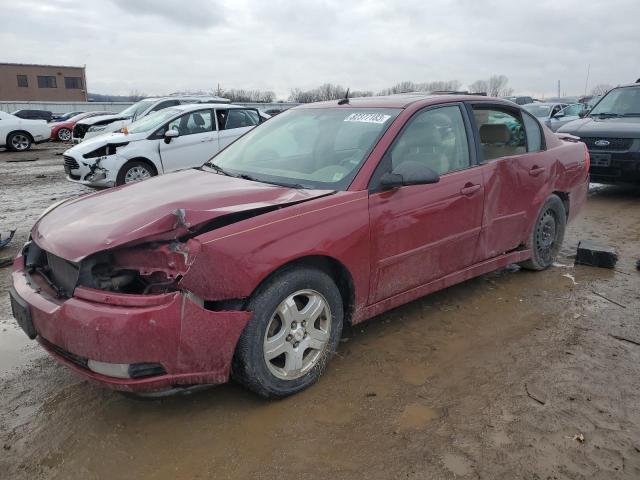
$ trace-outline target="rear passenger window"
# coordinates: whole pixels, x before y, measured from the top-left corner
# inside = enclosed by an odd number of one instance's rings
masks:
[[[542,150],[542,134],[541,129],[537,121],[533,117],[526,113],[523,113],[524,126],[525,126],[527,142],[527,152],[537,152]]]
[[[419,162],[440,174],[462,169],[469,167],[470,163],[467,137],[463,118],[459,106],[447,106],[426,110],[417,114],[408,124],[392,147],[390,152],[393,172],[402,162]]]
[[[475,106],[473,109],[483,154],[485,162],[499,158],[523,154],[527,152],[525,129],[523,122],[520,116],[506,109],[504,110],[496,108],[486,108]]]

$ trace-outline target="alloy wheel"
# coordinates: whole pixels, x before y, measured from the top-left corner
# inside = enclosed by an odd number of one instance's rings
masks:
[[[14,149],[18,151],[23,151],[28,149],[30,145],[30,140],[26,135],[22,134],[14,134],[11,140],[11,144]]]
[[[125,177],[125,184],[131,183],[143,180],[151,177],[151,174],[149,170],[142,166],[134,166],[127,171]]]

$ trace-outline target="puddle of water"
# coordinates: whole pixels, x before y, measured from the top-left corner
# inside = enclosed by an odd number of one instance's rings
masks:
[[[427,380],[427,379],[433,375],[433,368],[428,364],[416,362],[411,362],[400,365],[400,374],[403,380],[408,383],[417,386],[423,385]]]
[[[31,341],[22,330],[11,327],[5,327],[6,331],[0,331],[0,377],[4,377],[14,369],[18,367],[26,364],[38,357],[39,350],[35,341]]]
[[[436,410],[421,404],[415,403],[407,406],[398,419],[398,426],[400,431],[404,431],[423,427],[438,416]]]
[[[467,475],[471,473],[471,465],[467,459],[459,455],[453,454],[445,454],[442,459],[444,466],[456,476],[463,476]]]

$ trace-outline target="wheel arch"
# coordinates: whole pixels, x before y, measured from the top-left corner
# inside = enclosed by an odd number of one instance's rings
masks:
[[[155,175],[158,175],[159,171],[158,167],[157,166],[153,161],[148,158],[141,156],[135,156],[127,160],[120,168],[120,171],[126,165],[131,162],[135,161],[139,161],[144,163],[153,169],[155,173]]]
[[[26,130],[17,129],[11,131],[7,133],[5,140],[5,141],[8,146],[8,141],[10,136],[13,134],[18,133],[22,133],[27,135],[32,143],[34,142],[34,138],[32,134]]]
[[[310,255],[301,257],[291,260],[280,266],[264,277],[254,289],[248,298],[252,298],[262,286],[276,275],[284,271],[298,267],[305,267],[314,268],[322,271],[329,275],[336,284],[340,292],[343,301],[344,319],[344,324],[350,324],[355,308],[355,286],[352,275],[345,265],[335,258],[327,255]]]
[[[561,200],[564,206],[567,218],[568,219],[569,218],[570,200],[569,194],[567,192],[559,191],[554,191],[550,194],[558,196]]]

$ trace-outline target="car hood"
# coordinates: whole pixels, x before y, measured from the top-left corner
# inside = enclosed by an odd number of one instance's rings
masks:
[[[198,226],[222,216],[252,210],[261,211],[294,204],[333,193],[329,190],[294,189],[220,175],[201,170],[192,169],[160,176],[134,184],[98,192],[73,199],[63,203],[42,217],[32,228],[32,238],[41,248],[67,260],[76,262],[96,252],[123,246],[152,241],[168,241],[187,235]]]
[[[114,133],[105,133],[88,139],[76,145],[63,153],[72,156],[76,154],[84,155],[108,144],[114,144],[131,142],[145,139],[149,132],[134,134],[125,134],[118,132]]]
[[[594,117],[588,117],[586,118],[578,119],[570,122],[561,127],[557,132],[568,133],[581,137],[604,137],[627,138],[640,138],[640,117],[634,117],[609,118],[601,119]]]
[[[110,121],[123,120],[128,118],[118,114],[106,114],[104,115],[98,115],[87,118],[79,121],[78,124],[92,125],[103,122],[107,123]]]

